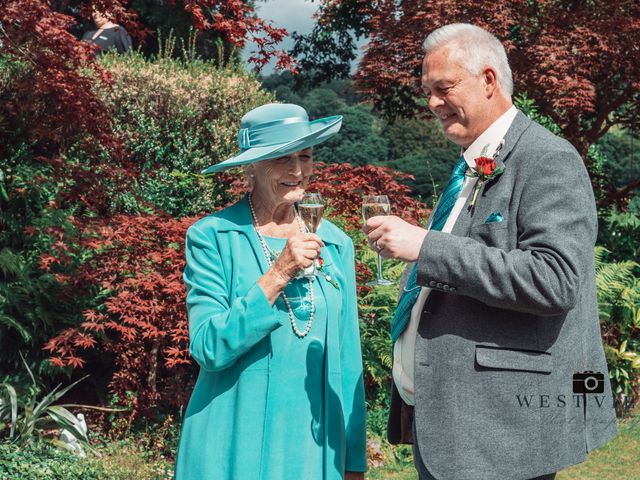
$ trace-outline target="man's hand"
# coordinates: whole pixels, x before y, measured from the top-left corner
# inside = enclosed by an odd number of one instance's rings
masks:
[[[398,259],[407,262],[415,262],[418,258],[422,244],[427,233],[427,230],[410,224],[396,216],[376,216],[367,220],[363,229],[364,233],[368,236],[369,243],[382,257]]]

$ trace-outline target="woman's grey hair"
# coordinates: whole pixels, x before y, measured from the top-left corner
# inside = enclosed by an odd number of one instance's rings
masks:
[[[423,43],[423,48],[426,55],[437,49],[446,45],[451,45],[455,48],[449,53],[466,69],[474,75],[480,74],[484,67],[490,66],[495,69],[498,81],[505,93],[511,96],[513,92],[513,83],[512,74],[504,47],[500,41],[494,35],[475,25],[462,23],[454,23],[438,28],[429,34]]]

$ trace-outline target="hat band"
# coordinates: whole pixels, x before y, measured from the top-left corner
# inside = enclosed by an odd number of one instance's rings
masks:
[[[308,120],[301,122],[281,124],[262,128],[251,129],[245,128],[240,129],[238,136],[238,142],[240,149],[245,150],[250,148],[271,146],[280,144],[289,143],[312,133]]]

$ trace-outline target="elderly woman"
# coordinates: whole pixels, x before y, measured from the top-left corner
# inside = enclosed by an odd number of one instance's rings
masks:
[[[315,234],[307,233],[296,209],[312,174],[312,147],[337,134],[343,118],[335,116],[309,122],[305,109],[292,104],[267,104],[244,115],[238,137],[241,153],[202,172],[207,173],[242,165],[252,188],[240,202],[194,223],[187,232],[185,278],[190,336],[190,353],[200,366],[200,373],[185,415],[176,464],[176,480],[214,479],[219,480],[342,479],[362,479],[365,468],[365,409],[356,297],[353,244],[347,235],[325,218]],[[319,273],[307,279],[299,273],[314,263],[323,265]]]

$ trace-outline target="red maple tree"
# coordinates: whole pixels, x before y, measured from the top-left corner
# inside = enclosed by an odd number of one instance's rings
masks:
[[[118,215],[109,219],[101,218],[88,223],[72,219],[83,233],[75,243],[64,242],[60,232],[50,232],[59,237],[50,252],[41,257],[41,266],[45,271],[56,272],[56,266],[71,261],[75,254],[72,250],[90,252],[90,256],[74,274],[57,274],[68,295],[91,291],[101,292],[99,306],[84,312],[84,321],[79,325],[63,330],[45,345],[45,350],[51,353],[51,362],[57,366],[83,369],[92,367],[85,359],[87,352],[94,351],[112,356],[114,367],[107,387],[121,399],[127,399],[127,392],[134,392],[132,415],[149,412],[162,403],[177,406],[184,405],[190,392],[189,383],[193,378],[194,366],[188,352],[188,328],[182,272],[184,268],[184,238],[186,230],[195,218],[176,219],[158,215],[140,216]],[[429,212],[424,205],[409,196],[409,187],[399,182],[409,176],[384,167],[372,166],[354,167],[348,164],[318,164],[313,181],[308,185],[308,191],[320,192],[327,198],[331,216],[336,217],[350,231],[361,228],[361,196],[367,194],[387,194],[392,204],[392,212],[416,223],[421,223]],[[222,172],[214,179],[228,186],[236,202],[247,190],[243,177],[237,173]],[[359,290],[373,276],[366,264],[356,262],[356,270]]]
[[[79,140],[109,149],[111,157],[122,157],[119,140],[113,136],[109,111],[96,95],[93,86],[95,82],[110,83],[109,75],[94,62],[95,47],[74,37],[68,30],[76,23],[74,18],[63,13],[69,10],[69,1],[21,0],[7,0],[0,3],[0,54],[6,55],[15,67],[7,78],[9,83],[0,96],[0,125],[6,125],[0,132],[0,156],[6,154],[5,148],[16,140],[15,132],[20,132],[20,139],[36,145],[36,153],[48,159],[52,159]],[[275,47],[287,33],[284,29],[276,28],[256,15],[250,2],[239,0],[185,0],[178,5],[190,13],[196,28],[215,30],[236,47],[244,47],[248,39],[255,40],[259,51],[250,58],[259,68],[275,56],[279,68],[294,68],[291,59],[287,53]],[[102,10],[111,12],[115,19],[141,40],[150,33],[140,22],[136,11],[124,0],[83,0],[76,5],[81,16],[88,18],[92,4]]]
[[[548,0],[531,2],[512,0],[497,2],[478,2],[471,0],[421,0],[402,2],[391,0],[323,0],[319,25],[325,25],[327,35],[351,28],[361,33],[366,22],[370,40],[355,76],[358,89],[390,118],[398,115],[411,116],[425,112],[425,101],[419,83],[423,53],[421,45],[428,33],[443,25],[456,22],[473,23],[494,33],[505,45],[513,71],[516,92],[525,92],[535,101],[542,113],[552,118],[560,128],[563,136],[571,142],[585,159],[589,146],[598,140],[615,124],[637,132],[640,126],[640,27],[640,4],[634,0],[588,2]],[[640,185],[640,179],[617,191],[610,191],[607,201],[613,202],[627,195]],[[351,12],[351,18],[335,18],[345,12]]]
[[[127,392],[135,392],[135,412],[147,412],[162,402],[176,406],[183,405],[188,397],[188,387],[191,362],[188,351],[188,325],[184,303],[185,291],[182,275],[184,267],[184,235],[193,218],[174,219],[170,217],[119,215],[108,219],[101,219],[82,225],[74,221],[85,230],[76,247],[79,251],[90,252],[91,257],[72,275],[57,275],[67,294],[92,291],[99,292],[102,299],[97,307],[84,312],[84,321],[78,326],[67,328],[50,340],[44,347],[51,355],[52,364],[61,367],[83,368],[86,363],[82,353],[91,348],[113,357],[113,372],[108,384],[109,390],[121,399],[127,399]],[[68,257],[69,245],[62,244],[40,259],[44,271],[55,271],[55,265]]]
[[[550,116],[561,128],[564,136],[573,143],[584,157],[590,145],[616,123],[636,129],[640,126],[638,101],[640,93],[640,63],[636,61],[640,42],[640,4],[631,1],[577,2],[546,1],[533,3],[516,0],[494,2],[452,1],[448,0],[403,2],[380,0],[370,22],[372,36],[356,78],[361,89],[381,106],[394,107],[387,103],[398,91],[406,94],[397,107],[416,111],[421,94],[418,83],[423,55],[421,43],[429,32],[442,25],[455,22],[474,23],[492,32],[503,41],[513,69],[516,90],[524,91],[537,101],[543,113]]]

